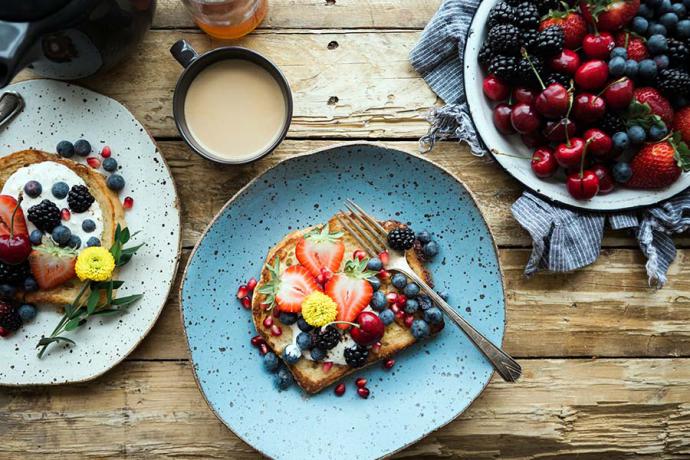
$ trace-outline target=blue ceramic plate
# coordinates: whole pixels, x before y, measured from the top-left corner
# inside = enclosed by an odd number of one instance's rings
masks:
[[[377,364],[346,379],[347,391],[343,397],[336,397],[330,387],[311,397],[295,386],[280,393],[274,388],[272,375],[264,371],[259,354],[248,341],[256,333],[249,314],[234,297],[235,288],[252,276],[258,276],[268,250],[292,230],[327,221],[339,209],[346,198],[351,198],[380,219],[391,218],[433,231],[443,250],[430,266],[438,289],[449,291],[449,303],[456,306],[472,325],[495,343],[502,343],[505,325],[505,307],[501,273],[493,238],[472,196],[464,186],[448,172],[430,162],[410,154],[370,144],[340,145],[284,161],[257,178],[230,200],[213,221],[190,257],[181,289],[181,307],[195,375],[202,392],[213,411],[237,435],[267,456],[284,459],[333,458],[365,459],[386,456],[409,445],[459,416],[488,384],[493,369],[458,328],[448,322],[442,333],[399,354],[391,372]],[[368,378],[371,395],[368,400],[359,398],[352,381],[361,376]]]

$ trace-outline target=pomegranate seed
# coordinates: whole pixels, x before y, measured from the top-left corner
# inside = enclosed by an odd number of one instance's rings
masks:
[[[322,367],[323,371],[327,373],[328,372],[330,371],[333,365],[333,362],[329,361],[325,361],[327,362],[324,362]]]
[[[345,393],[346,389],[346,387],[344,383],[340,383],[335,387],[334,392],[336,395],[337,396],[341,396]]]
[[[386,251],[379,253],[378,258],[380,259],[384,266],[388,264],[389,262],[389,253]]]
[[[316,278],[317,283],[322,285],[326,283],[326,279],[323,273],[320,273]]]
[[[131,209],[133,206],[134,202],[133,198],[128,196],[128,197],[125,198],[123,202],[123,207],[126,209]]]
[[[87,157],[86,160],[89,166],[95,169],[97,169],[100,167],[101,163],[101,162],[98,158],[94,157]]]
[[[385,280],[386,280],[390,277],[390,273],[386,270],[385,269],[381,269],[378,273],[377,275],[380,279]]]
[[[405,304],[407,300],[406,296],[402,294],[398,294],[397,298],[395,302],[399,307],[403,307]]]
[[[261,343],[259,346],[259,351],[262,356],[267,354],[269,350],[267,344],[265,343]]]
[[[362,377],[359,377],[355,382],[355,383],[358,388],[363,388],[365,387],[367,383],[367,379]]]
[[[104,158],[109,158],[111,155],[111,148],[108,146],[104,146],[101,151],[101,156]]]
[[[272,311],[272,315],[274,318],[278,318],[280,315],[280,311],[276,308],[275,307]]]
[[[395,313],[395,317],[398,319],[402,319],[405,315],[404,311],[400,310],[396,312]]]
[[[65,221],[69,221],[71,217],[71,213],[69,209],[65,208],[64,207],[61,211],[61,219]]]
[[[393,304],[397,303],[398,295],[398,294],[394,292],[391,292],[385,295],[387,302]]]
[[[251,301],[249,297],[244,297],[241,301],[242,306],[246,309],[250,309],[251,307]]]
[[[246,287],[251,291],[253,291],[257,284],[257,282],[256,278],[253,277],[248,280]]]
[[[369,397],[370,393],[369,389],[365,387],[361,387],[363,388],[358,388],[357,391],[358,394],[361,398],[366,399]]]
[[[391,358],[390,358],[386,360],[383,365],[385,369],[391,369],[395,364],[395,360]]]
[[[382,345],[380,342],[377,342],[372,345],[372,350],[374,353],[378,353]]]
[[[238,289],[236,295],[238,299],[242,299],[248,296],[249,292],[249,290],[247,286],[245,285],[241,285]]]
[[[353,259],[356,259],[360,261],[367,257],[367,255],[363,250],[359,249],[357,250],[355,250],[353,254]]]
[[[10,331],[6,329],[1,326],[0,327],[0,337],[5,337],[9,335],[10,333]]]
[[[402,311],[401,310],[399,306],[395,304],[392,304],[390,307],[390,308],[393,312],[393,313],[397,314]]]
[[[252,337],[250,341],[253,346],[257,347],[261,344],[266,342],[265,341],[261,335],[257,335],[257,336]]]
[[[282,335],[282,330],[280,326],[274,324],[274,325],[270,327],[270,329],[271,335],[276,336],[276,337]]]
[[[273,317],[271,316],[267,316],[263,321],[263,326],[267,328],[272,328],[270,327],[274,325]]]
[[[412,314],[406,314],[404,318],[404,325],[409,328],[411,327],[414,320],[414,315]]]

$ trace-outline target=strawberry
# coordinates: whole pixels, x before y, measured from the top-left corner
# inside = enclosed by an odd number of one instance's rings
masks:
[[[612,31],[620,29],[628,23],[636,14],[640,5],[640,0],[581,0],[579,4],[583,15],[586,21],[592,24],[600,31]]]
[[[296,313],[301,311],[301,305],[304,298],[308,295],[315,291],[322,291],[309,271],[304,267],[300,265],[293,265],[287,268],[281,273],[280,268],[280,260],[277,256],[273,266],[268,266],[270,276],[270,280],[263,286],[259,289],[259,293],[263,294],[267,296],[265,303],[272,307],[276,304],[280,311]]]
[[[325,293],[335,301],[338,306],[337,320],[342,321],[353,322],[362,310],[368,306],[373,294],[373,287],[366,279],[375,275],[375,272],[366,270],[368,259],[358,260],[350,260],[346,262],[343,272],[335,274],[327,283],[325,287]],[[342,329],[346,329],[350,326],[346,324],[338,324],[337,326]]]
[[[321,273],[324,267],[334,273],[338,271],[344,255],[345,247],[341,239],[343,235],[343,232],[329,233],[328,225],[324,225],[320,231],[316,230],[309,233],[299,240],[296,246],[295,253],[297,260],[315,277]]]
[[[14,234],[20,234],[27,235],[28,231],[24,214],[21,208],[22,207],[17,208],[17,200],[13,197],[8,195],[0,195],[0,235],[10,235],[10,223],[12,219],[12,214],[16,207],[17,211],[14,220]]]
[[[651,109],[652,113],[658,115],[664,122],[668,126],[670,126],[673,120],[674,112],[671,105],[667,99],[658,92],[655,88],[649,87],[635,88],[633,95],[634,99],[641,103],[646,103]]]
[[[539,30],[542,31],[547,28],[556,25],[563,29],[565,38],[564,45],[566,49],[575,49],[580,47],[583,39],[587,32],[587,27],[583,17],[579,14],[570,10],[563,11],[559,10],[551,10],[545,19],[542,20],[539,26]]]
[[[617,32],[615,39],[615,43],[617,47],[622,47],[626,49],[628,58],[639,62],[649,57],[649,53],[644,39],[629,32],[625,31]]]
[[[647,144],[643,146],[633,159],[631,163],[632,175],[626,185],[633,188],[646,189],[653,189],[667,187],[678,179],[682,171],[690,171],[690,150],[685,143],[680,140],[680,135],[676,134],[673,138],[652,144]]]
[[[28,258],[32,274],[36,280],[41,290],[47,290],[59,286],[75,277],[75,266],[77,255],[75,251],[71,249],[59,247],[48,243],[45,243],[33,249]]]
[[[677,111],[674,116],[673,123],[673,130],[679,133],[685,143],[690,143],[690,106],[686,106]]]

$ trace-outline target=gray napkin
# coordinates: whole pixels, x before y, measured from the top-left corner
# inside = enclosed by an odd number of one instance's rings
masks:
[[[606,220],[612,229],[628,229],[635,234],[642,251],[647,258],[646,268],[650,285],[659,288],[667,282],[666,273],[677,253],[670,235],[686,231],[690,225],[690,190],[685,192],[656,206],[638,211],[625,213],[593,213],[573,211],[544,200],[526,190],[512,206],[513,217],[529,232],[533,241],[533,251],[525,269],[525,275],[531,275],[541,269],[559,272],[571,271],[593,263],[599,256]],[[477,135],[468,110],[462,78],[464,45],[473,15],[480,2],[476,0],[445,0],[424,31],[419,42],[410,53],[411,63],[438,96],[442,98],[447,105],[432,110],[429,115],[431,126],[428,133],[420,140],[423,149],[430,150],[438,139],[456,138],[466,141],[474,155],[485,156],[486,149]]]

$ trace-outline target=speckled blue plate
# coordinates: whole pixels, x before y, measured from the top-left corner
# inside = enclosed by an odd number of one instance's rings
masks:
[[[210,407],[233,432],[267,456],[286,459],[333,458],[366,459],[386,456],[411,444],[460,415],[486,386],[493,372],[490,365],[458,328],[449,323],[439,335],[399,353],[393,371],[385,371],[377,364],[346,379],[347,391],[343,397],[335,397],[331,387],[311,397],[295,386],[280,393],[273,387],[273,375],[264,371],[260,356],[248,341],[256,333],[249,314],[234,297],[235,288],[251,276],[258,276],[268,250],[292,230],[327,221],[349,197],[380,218],[392,218],[409,223],[415,228],[432,230],[443,250],[430,267],[438,289],[450,292],[449,303],[456,306],[473,326],[495,343],[502,343],[505,325],[505,305],[501,273],[494,241],[488,227],[468,190],[452,175],[429,161],[403,152],[370,144],[354,144],[338,146],[283,161],[250,183],[227,203],[210,225],[189,260],[181,289],[181,309],[196,379]],[[361,375],[368,379],[371,397],[365,401],[356,395],[353,380]]]

